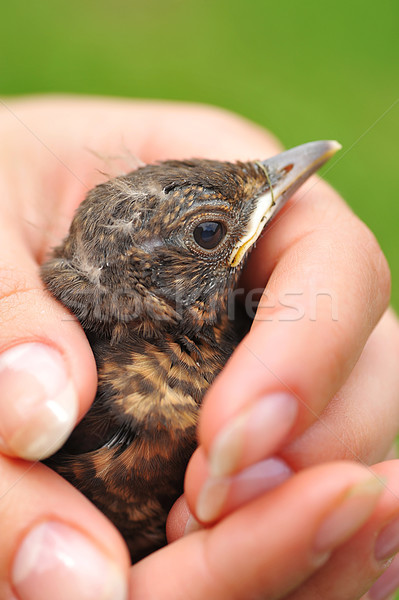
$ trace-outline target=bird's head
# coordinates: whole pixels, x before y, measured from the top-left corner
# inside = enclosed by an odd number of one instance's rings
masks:
[[[298,147],[261,162],[232,163],[207,160],[168,161],[142,167],[126,175],[117,177],[94,188],[78,208],[67,237],[48,262],[42,266],[42,276],[50,291],[75,314],[86,330],[111,334],[116,325],[135,323],[150,323],[154,330],[176,325],[194,332],[203,326],[214,324],[225,310],[229,292],[233,288],[249,250],[261,233],[265,225],[297,188],[341,146],[335,142],[313,142]]]

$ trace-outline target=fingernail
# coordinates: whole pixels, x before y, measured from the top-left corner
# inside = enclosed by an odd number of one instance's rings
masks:
[[[298,405],[295,398],[285,393],[276,393],[259,400],[252,406],[240,414],[219,433],[214,442],[209,454],[210,472],[215,477],[223,477],[232,474],[236,471],[259,461],[271,454],[287,435],[295,422],[298,410]]]
[[[198,497],[196,513],[200,521],[206,523],[216,520],[224,510],[229,512],[261,495],[286,481],[293,473],[289,466],[282,459],[272,457],[249,467],[233,477],[219,478],[211,478],[206,481]]]
[[[293,472],[286,462],[274,456],[263,461],[261,461],[245,469],[234,477],[231,484],[231,493],[229,499],[229,505],[235,508],[242,505],[267,492],[281,484],[292,476]]]
[[[375,558],[379,561],[384,561],[390,558],[399,552],[399,518],[396,518],[383,529],[378,536],[375,545]]]
[[[395,597],[394,592],[399,590],[399,557],[395,557],[388,568],[373,585],[369,591],[367,597],[370,600],[388,600]]]
[[[198,497],[196,507],[196,514],[199,520],[200,521],[206,523],[214,521],[221,513],[227,498],[231,483],[229,478],[211,478],[206,481]]]
[[[64,362],[59,352],[49,346],[39,343],[28,343],[14,347],[0,355],[0,446],[4,452],[30,460],[39,460],[51,455],[64,443],[75,425],[78,409],[77,395],[72,382],[68,377]]]
[[[69,600],[73,598],[77,600],[125,600],[127,596],[127,583],[118,565],[114,563],[81,533],[69,526],[56,522],[46,522],[38,525],[28,533],[18,551],[12,567],[12,583],[20,600]]]
[[[384,483],[375,477],[372,477],[364,481],[356,484],[349,489],[341,500],[340,504],[334,508],[332,512],[328,515],[322,523],[316,535],[314,543],[314,548],[317,554],[325,554],[331,551],[348,539],[366,522],[372,513],[379,498],[384,488]]]

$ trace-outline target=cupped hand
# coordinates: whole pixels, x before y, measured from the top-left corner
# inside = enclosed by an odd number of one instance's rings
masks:
[[[206,397],[199,430],[199,445],[187,472],[186,497],[192,513],[205,524],[215,524],[186,536],[134,566],[130,573],[130,598],[282,598],[357,598],[386,567],[386,556],[378,555],[374,537],[399,516],[396,460],[375,467],[387,479],[383,490],[366,467],[351,463],[315,464],[347,457],[368,465],[384,459],[398,430],[398,325],[393,314],[385,312],[389,297],[389,272],[384,258],[371,233],[326,184],[314,178],[286,206],[252,254],[241,283],[246,290],[268,287],[260,302],[254,325]],[[54,598],[126,598],[128,560],[124,543],[109,522],[74,489],[43,465],[26,463],[56,451],[89,406],[95,394],[96,372],[91,350],[80,327],[44,290],[39,275],[39,265],[66,233],[74,210],[91,186],[122,171],[131,170],[140,161],[197,156],[227,159],[266,158],[279,150],[275,141],[263,130],[239,118],[211,108],[177,104],[49,97],[4,102],[0,109],[1,148],[0,153],[0,414],[2,551],[0,557],[0,597],[27,600]],[[170,521],[176,539],[188,516],[176,510]],[[348,583],[348,575],[357,572],[362,568],[357,587]],[[325,595],[306,595],[310,590],[325,589]],[[345,521],[334,538],[335,521]],[[268,488],[285,479],[283,485],[267,493]],[[339,589],[341,595],[331,594],[328,589]]]

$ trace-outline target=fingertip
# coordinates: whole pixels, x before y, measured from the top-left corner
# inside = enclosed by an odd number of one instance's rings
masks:
[[[127,585],[130,562],[126,546],[116,528],[79,492],[45,465],[38,463],[32,466],[24,462],[0,457],[2,475],[0,493],[4,500],[1,504],[2,538],[2,551],[0,555],[0,582],[3,587],[9,585],[19,600],[45,600],[55,598],[73,598],[125,600],[127,596]]]
[[[215,477],[210,471],[209,465],[203,448],[199,446],[193,455],[186,472],[185,487],[185,501],[191,518],[203,524],[213,523],[283,483],[293,475],[293,471],[285,461],[278,457],[273,457],[260,461],[236,474],[230,477]],[[186,529],[192,530],[197,528],[197,524],[186,522]]]
[[[168,544],[180,538],[185,534],[187,525],[192,516],[185,498],[182,494],[174,504],[168,516],[166,524],[166,533]]]
[[[66,440],[78,421],[88,409],[95,395],[97,380],[95,362],[87,339],[80,327],[63,307],[53,306],[56,301],[45,299],[42,305],[49,310],[43,310],[40,315],[34,314],[26,328],[26,335],[18,338],[20,327],[16,327],[16,331],[6,329],[0,356],[0,450],[6,454],[30,460],[41,460],[58,450]],[[15,319],[21,321],[23,317],[16,314]]]
[[[11,582],[21,600],[51,600],[55,598],[81,598],[96,600],[100,597],[104,600],[127,600],[127,577],[120,565],[98,547],[88,536],[71,526],[54,520],[47,520],[34,525],[24,537],[14,559],[11,571]]]

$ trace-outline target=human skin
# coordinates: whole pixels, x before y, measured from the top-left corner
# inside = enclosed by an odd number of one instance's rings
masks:
[[[241,282],[247,290],[268,287],[250,334],[244,339],[205,398],[199,426],[199,447],[187,468],[185,496],[172,511],[168,523],[169,540],[178,540],[130,568],[124,541],[110,523],[82,495],[44,465],[19,459],[36,459],[33,441],[50,425],[50,416],[40,408],[49,392],[62,400],[64,412],[54,441],[47,429],[44,439],[55,446],[87,410],[95,395],[96,372],[91,350],[80,326],[44,289],[39,277],[39,265],[67,232],[74,210],[91,187],[105,179],[100,170],[111,176],[135,167],[135,157],[144,162],[198,156],[228,160],[266,158],[281,149],[273,137],[262,129],[234,115],[208,107],[157,102],[47,97],[5,101],[0,110],[0,324],[0,436],[1,440],[0,519],[2,526],[2,551],[0,555],[0,598],[26,600],[47,599],[56,589],[59,598],[117,598],[171,600],[270,598],[352,600],[363,595],[387,567],[387,557],[381,555],[383,545],[392,554],[399,549],[399,531],[395,542],[382,544],[387,525],[399,519],[399,461],[384,461],[399,429],[398,389],[399,330],[396,318],[388,309],[390,283],[389,269],[374,236],[329,186],[315,177],[288,203],[252,253]],[[4,356],[17,345],[39,343],[51,348],[48,365],[55,361],[51,391],[31,372],[24,376],[22,366],[4,368]],[[284,460],[286,481],[271,491],[264,490],[270,456]],[[270,399],[277,405],[268,423],[274,443],[266,445],[255,424]],[[281,301],[293,293],[304,316],[295,320]],[[332,315],[330,301],[323,298],[314,310],[314,293],[320,291],[328,291],[338,315]],[[181,537],[190,511],[204,527],[191,526],[191,533]],[[226,466],[226,447],[236,459]],[[398,568],[392,563],[392,587]],[[223,493],[220,497],[220,475],[223,470]],[[26,400],[35,391],[33,407]],[[293,425],[284,427],[288,414]]]

